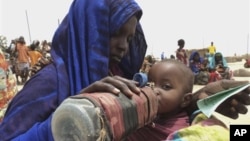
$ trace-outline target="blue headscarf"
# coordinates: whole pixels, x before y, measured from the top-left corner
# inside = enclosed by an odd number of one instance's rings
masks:
[[[224,67],[228,67],[227,61],[226,60],[221,52],[216,52],[213,56],[209,61],[209,68],[211,69],[215,69],[218,64],[218,62],[216,62],[215,57],[215,56],[220,55],[222,60],[221,61],[223,62],[221,62],[223,66]]]
[[[80,90],[92,83],[105,77],[108,76],[109,48],[109,43],[111,35],[121,27],[131,16],[135,15],[139,20],[143,12],[134,0],[74,0],[68,13],[55,33],[52,41],[51,54],[53,59],[53,63],[47,66],[40,71],[27,82],[23,88],[15,97],[10,104],[6,112],[5,117],[0,125],[0,139],[5,140],[9,140],[16,137],[17,140],[53,140],[50,126],[51,116],[54,111],[64,99],[70,96],[78,94]],[[139,22],[136,29],[135,37],[132,41],[127,55],[123,59],[119,65],[122,70],[125,78],[132,78],[133,74],[139,71],[145,55],[147,47],[143,32]]]
[[[56,64],[57,70],[67,70],[67,72],[63,72],[58,75],[59,79],[64,79],[66,75],[69,77],[70,93],[74,94],[78,93],[81,89],[98,80],[108,75],[109,40],[111,35],[121,27],[131,16],[136,15],[139,19],[141,16],[141,10],[135,2],[131,0],[111,0],[107,1],[103,0],[97,2],[95,1],[84,1],[76,0],[71,7],[71,9],[62,24],[56,32],[52,44],[53,47],[51,52]],[[138,72],[143,61],[146,50],[146,45],[143,34],[139,24],[138,25],[135,39],[131,44],[135,47],[130,47],[129,52],[120,65],[127,75],[128,78],[132,78],[133,73]],[[62,87],[63,86],[65,82],[61,82]]]
[[[189,66],[193,73],[195,74],[199,73],[200,69],[200,67],[199,69],[195,63],[194,60],[195,55],[198,55],[199,57],[199,58],[198,62],[195,62],[198,63],[202,63],[204,59],[201,57],[200,56],[200,55],[198,51],[194,51],[190,54],[189,61]]]

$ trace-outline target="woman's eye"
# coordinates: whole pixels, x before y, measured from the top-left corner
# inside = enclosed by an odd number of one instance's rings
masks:
[[[112,37],[116,37],[119,36],[120,32],[119,34],[119,30],[115,32],[112,34]]]
[[[130,36],[127,38],[127,42],[130,43],[132,40],[134,36]]]

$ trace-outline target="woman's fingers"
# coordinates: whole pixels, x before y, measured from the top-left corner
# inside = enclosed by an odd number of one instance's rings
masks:
[[[106,83],[101,81],[97,81],[93,83],[87,87],[81,90],[80,93],[86,93],[101,92],[110,92],[117,95],[120,93],[120,90],[118,89],[113,85],[109,83]]]
[[[221,80],[214,82],[208,84],[203,88],[205,92],[209,95],[212,95],[216,93],[227,89],[232,88],[239,86],[244,85],[250,82],[248,81],[238,81],[232,80],[225,79]],[[250,88],[247,89],[249,89],[248,91],[250,92]]]
[[[116,87],[120,88],[121,91],[125,93],[129,93],[133,95],[134,93],[138,94],[142,91],[137,87],[138,83],[138,82],[131,80],[126,79],[119,76],[115,76],[113,77],[123,83],[119,83],[121,84]],[[125,87],[124,85],[125,83]]]
[[[236,119],[238,118],[239,114],[246,114],[248,111],[247,107],[245,105],[233,98],[231,98],[227,100],[222,103],[216,110],[216,112],[217,112],[223,115],[231,118]]]
[[[237,112],[241,114],[246,114],[248,111],[247,107],[243,105],[243,104],[239,102],[235,99],[231,99],[233,100],[231,102],[232,108],[233,106],[236,111]]]
[[[223,80],[221,80],[221,87],[224,89],[234,88],[235,87],[247,84],[250,82],[248,81],[238,81],[225,79]]]
[[[123,78],[119,76],[115,76],[113,77],[106,77],[103,79],[99,81],[97,81],[93,83],[89,86],[83,89],[80,93],[84,93],[99,92],[110,92],[117,95],[120,93],[122,93],[129,97],[130,97],[134,94],[138,94],[140,93],[140,89],[136,86],[137,82]]]
[[[236,99],[236,100],[242,104],[246,105],[250,105],[250,94],[249,96],[250,93],[246,91],[243,91],[233,96],[232,97]]]
[[[213,82],[208,84],[203,88],[205,92],[209,95],[212,95],[218,92],[225,90],[221,85],[222,81],[221,83],[222,80],[218,80],[220,81]]]
[[[235,108],[234,107],[230,107],[224,108],[218,107],[216,110],[217,112],[225,116],[233,119],[237,119],[239,115]]]

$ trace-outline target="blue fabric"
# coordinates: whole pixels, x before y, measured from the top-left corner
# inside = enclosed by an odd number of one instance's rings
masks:
[[[189,66],[193,73],[195,74],[199,73],[200,69],[201,68],[196,67],[198,66],[193,63],[192,62],[194,58],[195,55],[200,53],[196,52],[198,51],[194,51],[190,54],[189,61]],[[204,59],[201,57],[199,59],[200,64],[201,63],[202,63]]]
[[[51,120],[52,116],[50,117],[45,121],[40,123],[37,123],[29,130],[24,134],[21,135],[11,140],[12,141],[41,141],[39,140],[46,141],[52,141],[54,140],[52,135],[51,126]],[[44,134],[39,134],[42,132]]]
[[[215,69],[218,64],[217,63],[215,60],[215,58],[216,54],[220,54],[222,57],[222,59],[223,67],[227,68],[228,67],[227,62],[226,60],[221,52],[216,52],[213,56],[209,61],[210,61],[209,64],[209,68],[211,69]]]
[[[108,68],[109,44],[110,36],[116,31],[135,13],[139,20],[143,12],[134,0],[74,0],[70,8],[68,13],[61,24],[56,31],[52,41],[51,54],[54,62],[40,71],[27,82],[23,88],[14,98],[7,109],[6,114],[0,126],[0,137],[1,141],[5,141],[13,139],[18,140],[23,140],[32,139],[32,141],[41,140],[49,141],[53,139],[50,127],[50,119],[53,113],[63,100],[70,96],[78,94],[80,90],[92,83],[105,77],[108,75]],[[130,48],[127,54],[119,65],[122,68],[126,78],[132,78],[133,74],[139,71],[145,55],[147,47],[143,32],[140,24],[138,23],[135,36],[130,45]]]

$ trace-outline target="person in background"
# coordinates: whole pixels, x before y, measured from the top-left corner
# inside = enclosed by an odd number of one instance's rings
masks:
[[[179,39],[178,42],[177,41],[179,47],[176,52],[176,56],[177,60],[181,61],[183,63],[188,66],[188,58],[186,52],[184,48],[185,44],[185,41],[183,39]]]
[[[245,68],[250,68],[250,59],[246,58],[245,60],[244,67]]]
[[[201,57],[200,56],[199,52],[197,51],[193,51],[190,56],[189,61],[189,67],[192,71],[195,77],[194,82],[194,84],[203,85],[205,85],[209,83],[210,74],[207,68],[207,63],[205,59]]]
[[[42,55],[45,56],[50,53],[51,48],[48,43],[47,40],[43,40],[41,44]]]
[[[228,67],[227,62],[225,58],[224,58],[222,53],[218,52],[216,52],[209,63],[209,70],[211,75],[210,79],[211,78],[210,82],[211,82],[223,79],[233,79],[233,73],[229,66]]]
[[[51,120],[53,113],[62,102],[67,98],[81,93],[102,92],[109,92],[116,95],[122,93],[129,97],[141,93],[138,87],[138,83],[132,80],[134,74],[139,71],[144,59],[147,47],[144,34],[141,25],[139,21],[142,15],[142,10],[134,0],[74,0],[68,13],[56,31],[53,38],[51,49],[52,62],[46,65],[40,70],[30,79],[26,82],[22,90],[13,98],[8,107],[3,120],[0,125],[0,138],[4,141],[14,140],[25,141],[54,141],[53,134],[51,130]],[[199,96],[208,95],[203,88],[192,101],[196,102]],[[238,103],[243,105],[240,109],[245,109],[244,104],[241,99],[237,99]],[[231,118],[231,113],[223,113]],[[238,114],[238,110],[234,113]],[[229,107],[224,104],[223,106]]]
[[[170,59],[174,59],[175,61],[175,57],[172,53],[170,56]]]
[[[43,68],[49,64],[53,62],[51,58],[47,58],[43,56],[38,60],[38,61],[32,68],[31,66],[30,73],[30,77],[31,77],[37,73]]]
[[[30,67],[32,68],[38,61],[38,60],[42,58],[42,54],[36,50],[39,46],[40,42],[36,40],[36,41],[33,42],[30,46],[30,50],[28,51],[30,59]]]
[[[10,55],[9,60],[9,64],[11,69],[13,73],[17,73],[15,71],[17,66],[16,65],[16,57],[17,59],[16,47],[17,41],[16,43],[17,40],[16,39],[12,39],[10,44],[8,48],[7,47],[6,52]]]
[[[16,71],[17,83],[19,84],[23,84],[27,81],[29,72],[30,62],[30,57],[28,51],[28,46],[27,48],[25,40],[23,36],[20,36],[17,41],[16,49],[17,55],[17,73]],[[22,77],[21,78],[21,82],[20,83],[19,78],[18,76]]]
[[[10,102],[17,92],[18,91],[15,76],[12,71],[8,62],[5,57],[4,52],[0,49],[0,84],[0,124],[4,116],[4,114],[7,108],[9,102]]]
[[[213,57],[216,52],[216,47],[215,47],[213,42],[211,42],[210,46],[208,48],[208,52],[211,58],[212,57]]]
[[[155,62],[155,61],[152,55],[147,55],[144,60],[142,66],[140,70],[140,72],[144,73],[148,73],[148,72],[151,67]]]
[[[163,51],[161,54],[161,60],[164,60],[165,58],[165,53]]]

